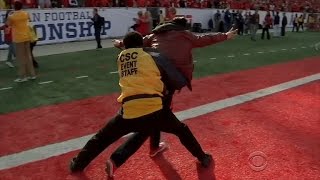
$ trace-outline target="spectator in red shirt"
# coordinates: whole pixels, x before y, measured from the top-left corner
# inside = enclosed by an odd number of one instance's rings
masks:
[[[269,11],[268,11],[265,17],[263,24],[263,29],[261,39],[265,39],[264,38],[265,33],[267,33],[267,39],[270,40],[270,35],[269,30],[272,26],[273,22],[273,20],[271,16]]]
[[[0,30],[4,30],[4,41],[8,46],[8,53],[6,63],[10,68],[12,68],[14,67],[13,62],[13,56],[16,57],[15,48],[15,46],[13,42],[12,41],[12,28],[6,25],[4,25],[0,27]],[[9,15],[12,11],[13,10],[8,10],[6,13],[5,19],[7,19]]]
[[[176,16],[176,9],[173,7],[169,7],[171,8],[168,8],[166,15],[167,15],[165,20],[168,21],[169,21],[173,20]]]

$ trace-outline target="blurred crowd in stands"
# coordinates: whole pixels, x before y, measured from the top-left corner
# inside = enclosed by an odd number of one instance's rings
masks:
[[[255,10],[277,11],[298,12],[320,12],[320,0],[21,0],[26,8],[46,8],[69,7],[168,7],[191,8],[209,8],[224,9],[228,8],[232,9]],[[11,8],[11,6],[15,0],[0,0],[0,8],[4,9],[7,8]]]

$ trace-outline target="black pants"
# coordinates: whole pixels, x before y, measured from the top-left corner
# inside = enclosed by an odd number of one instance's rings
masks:
[[[30,48],[32,60],[34,68],[38,68],[39,66],[38,62],[36,61],[33,54],[33,50],[37,43],[38,42],[31,42],[30,44]]]
[[[95,39],[97,43],[97,48],[102,48],[101,43],[101,28],[99,28],[95,27]]]
[[[286,26],[282,26],[281,29],[281,36],[285,36],[286,28]]]
[[[151,134],[139,133],[135,133],[124,143],[119,147],[112,153],[111,158],[117,167],[119,167],[129,159],[143,144],[150,136],[150,149],[155,149],[159,147],[160,139],[161,138],[160,131],[155,131]],[[163,101],[164,106],[169,109],[170,109],[172,103],[172,99],[174,94],[174,91],[169,91],[168,95],[166,97]]]
[[[302,31],[304,31],[304,28],[303,23],[299,23],[297,28],[297,32],[299,32],[301,26]]]
[[[294,32],[296,28],[296,32],[298,32],[298,24],[297,23],[293,23],[292,33],[293,32]]]
[[[269,41],[270,37],[269,29],[270,28],[266,27],[264,29],[263,27],[261,39],[264,39],[265,33],[267,33],[267,38]]]
[[[244,31],[244,24],[242,23],[240,23],[238,27],[238,33],[237,31],[238,35],[243,35]]]
[[[155,132],[159,132],[161,131],[173,134],[179,137],[180,141],[189,151],[194,156],[201,160],[206,156],[200,145],[193,135],[188,126],[178,120],[171,110],[168,108],[163,109],[145,116],[133,119],[123,119],[121,115],[116,116],[101,129],[100,129],[98,133],[92,137],[78,154],[74,161],[75,168],[79,169],[83,169],[94,159],[111,144],[123,136],[131,132],[138,132],[143,135],[148,136]]]

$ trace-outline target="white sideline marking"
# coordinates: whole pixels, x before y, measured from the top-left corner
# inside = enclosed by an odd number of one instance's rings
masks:
[[[282,49],[282,51],[286,51],[288,49]]]
[[[294,50],[297,48],[292,48]]]
[[[246,53],[242,55],[249,56],[250,54],[250,53]]]
[[[265,53],[263,52],[257,52],[260,54]]]
[[[229,58],[234,58],[235,56],[234,55],[230,55],[230,56],[227,57]]]
[[[221,100],[196,107],[175,113],[176,116],[182,121],[193,118],[210,113],[229,107],[237,105],[253,100],[263,97],[299,86],[305,84],[318,80],[320,80],[320,73],[280,84],[248,93],[241,95],[236,96]],[[24,164],[46,159],[51,157],[56,156],[80,149],[85,145],[85,144],[94,134],[89,135],[57,143],[39,147],[32,149],[13,154],[0,157],[0,170],[16,167]]]
[[[0,91],[5,90],[12,89],[12,87],[4,87],[6,88],[1,88]]]
[[[119,72],[117,71],[113,71],[115,72],[110,72],[110,74],[117,74]]]
[[[78,79],[84,78],[88,78],[88,76],[84,75],[86,76],[81,76],[75,77]]]
[[[44,82],[39,82],[40,85],[44,84],[48,84],[54,82],[52,81],[46,81]]]
[[[218,59],[216,58],[209,58],[212,60]]]

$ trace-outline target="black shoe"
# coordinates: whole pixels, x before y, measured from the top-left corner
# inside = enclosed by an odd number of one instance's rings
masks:
[[[74,157],[71,161],[69,167],[69,168],[72,173],[81,172],[83,171],[83,168],[82,168],[78,166],[77,167],[76,161],[76,157]]]
[[[202,167],[206,168],[210,166],[210,165],[213,160],[212,156],[209,154],[205,154],[204,158],[200,160],[200,162],[202,166]]]

